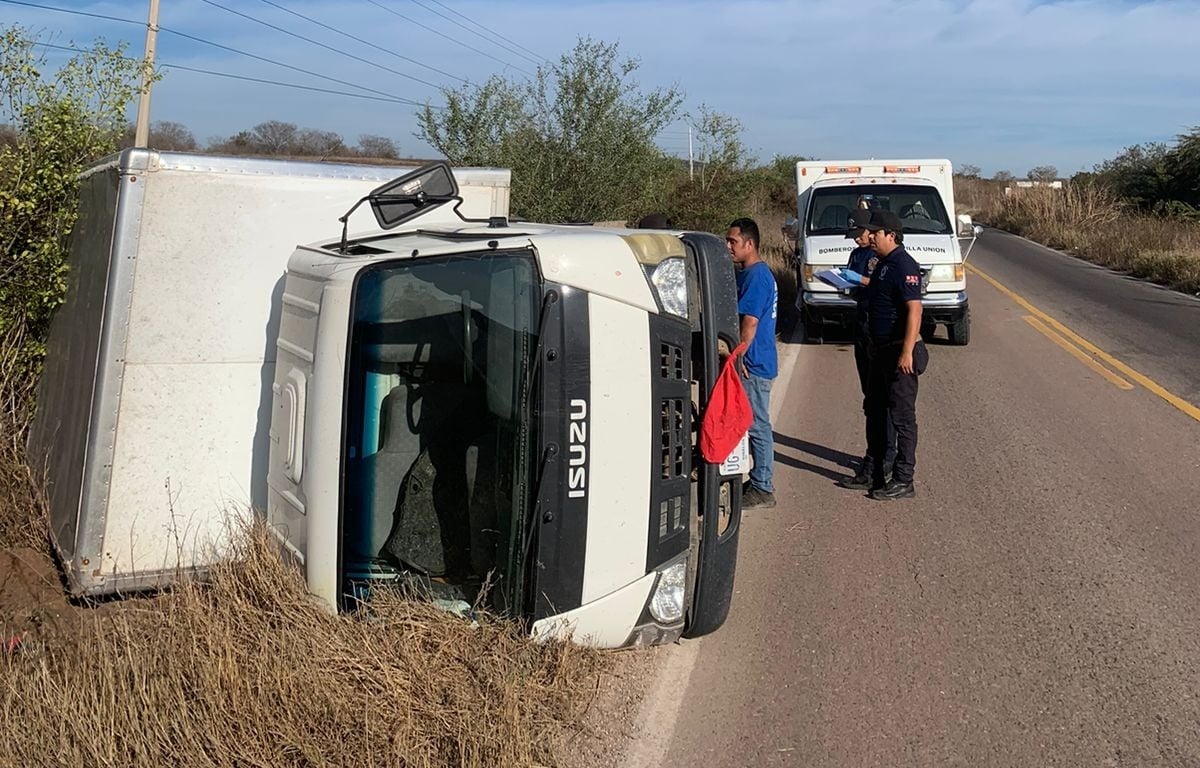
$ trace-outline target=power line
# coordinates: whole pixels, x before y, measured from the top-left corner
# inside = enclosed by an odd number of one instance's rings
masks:
[[[205,3],[240,17],[338,54],[428,86],[438,90],[442,90],[442,86],[391,68],[370,60],[328,45],[233,9],[211,0],[201,0]],[[460,82],[467,83],[465,79],[406,57],[395,54],[401,58]]]
[[[531,54],[541,60],[545,61],[544,57],[514,41],[484,26],[479,24],[469,17],[458,11],[437,0],[430,0],[430,1],[456,15],[482,30],[509,43]]]
[[[423,106],[422,103],[382,91],[335,78],[251,53],[218,43],[197,37],[167,27],[159,26],[160,32],[165,32],[251,58],[342,85],[373,93],[416,106]]]
[[[442,37],[477,53],[529,76],[533,74],[511,63],[490,54],[418,21],[402,14],[374,0],[366,0],[371,4],[410,23]],[[261,0],[273,4],[269,0]]]
[[[364,94],[359,94],[267,79],[210,70],[183,65],[163,62],[159,66],[164,69],[171,69],[251,82],[327,94],[398,104],[422,106],[411,101]],[[59,45],[35,40],[25,40],[35,46],[79,53],[88,53],[84,50],[76,47]],[[120,58],[129,61],[141,63],[141,59],[124,56]]]
[[[424,103],[325,75],[281,62],[198,37],[160,25],[158,31],[175,35],[195,42],[214,47],[317,78],[382,96],[399,102],[417,106],[425,106]],[[129,24],[144,26],[144,22],[99,14],[32,3],[19,0],[0,0],[0,3],[5,3],[47,10]]]
[[[419,0],[411,0],[416,4],[426,10],[442,18],[472,34],[490,43],[498,46],[537,65],[542,62],[504,44],[488,38],[464,25],[456,20],[426,5]]]
[[[44,10],[48,10],[110,21],[144,26],[146,22],[75,10],[42,5],[29,2],[23,2],[19,0],[0,0],[0,2]]]
[[[267,5],[277,8],[285,13],[289,13],[296,17],[306,20],[306,21],[316,25],[323,29],[327,29],[343,37],[347,37],[356,42],[362,43],[365,46],[378,50],[378,52],[388,54],[394,56],[398,59],[402,59],[405,61],[414,61],[406,56],[397,53],[393,50],[367,41],[343,31],[339,29],[332,28],[330,25],[319,22],[315,19],[305,16],[305,14],[294,11],[271,0],[262,0]],[[471,48],[466,46],[475,52],[486,56],[494,61],[498,61],[505,66],[512,66],[509,62],[502,59],[498,59],[494,56],[483,52],[477,48]],[[440,35],[453,42],[458,42],[451,37],[447,37],[435,29],[427,28],[427,25],[426,28],[435,34]],[[402,16],[400,17],[409,21],[408,22],[421,26],[425,26],[425,25]],[[459,78],[455,78],[465,83],[469,84],[470,80]],[[378,6],[384,8],[384,12],[390,9],[383,6]],[[464,45],[465,47],[467,43],[459,43]],[[377,1],[375,5],[379,5]],[[398,12],[396,16],[400,16]],[[455,76],[447,76],[451,78]],[[438,70],[433,70],[437,72]]]

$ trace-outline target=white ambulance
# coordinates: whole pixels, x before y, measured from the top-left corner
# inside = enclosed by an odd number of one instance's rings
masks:
[[[932,333],[937,324],[946,326],[950,344],[967,345],[970,335],[970,317],[964,263],[978,230],[967,215],[955,216],[951,162],[945,159],[919,160],[801,161],[797,163],[798,220],[789,220],[784,232],[795,239],[799,289],[797,299],[806,341],[822,341],[829,326],[852,327],[856,309],[855,300],[818,276],[832,267],[845,266],[855,243],[846,237],[850,213],[857,207],[879,208],[896,214],[902,220],[904,247],[922,268],[924,334]],[[969,240],[964,253],[961,239]]]

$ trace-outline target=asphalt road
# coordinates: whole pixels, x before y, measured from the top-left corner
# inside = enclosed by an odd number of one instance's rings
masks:
[[[789,383],[776,389],[776,508],[745,515],[734,609],[726,626],[712,636],[675,648],[671,685],[658,684],[648,704],[662,733],[631,762],[671,766],[1198,766],[1200,756],[1200,410],[1200,351],[1200,302],[1097,269],[1001,233],[984,233],[970,259],[973,339],[968,347],[934,346],[919,397],[918,499],[883,503],[834,485],[864,445],[852,351],[845,345],[783,347],[796,363]]]

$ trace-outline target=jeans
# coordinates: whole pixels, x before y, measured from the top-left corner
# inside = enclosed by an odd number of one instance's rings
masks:
[[[773,433],[769,416],[769,406],[770,392],[774,379],[765,378],[750,374],[743,381],[744,387],[754,418],[749,430],[749,450],[753,463],[749,476],[751,485],[764,492],[773,493],[773,460],[774,456]]]

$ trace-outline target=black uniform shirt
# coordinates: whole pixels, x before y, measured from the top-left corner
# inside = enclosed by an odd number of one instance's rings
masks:
[[[869,335],[876,339],[899,340],[904,339],[908,309],[906,302],[921,299],[921,280],[919,265],[900,245],[886,257],[879,260],[864,291],[869,323]]]
[[[868,246],[861,246],[854,249],[849,255],[847,267],[861,275],[869,278],[874,267],[879,258],[874,250]],[[857,302],[857,325],[862,334],[867,334],[866,286],[850,289],[850,294]]]

